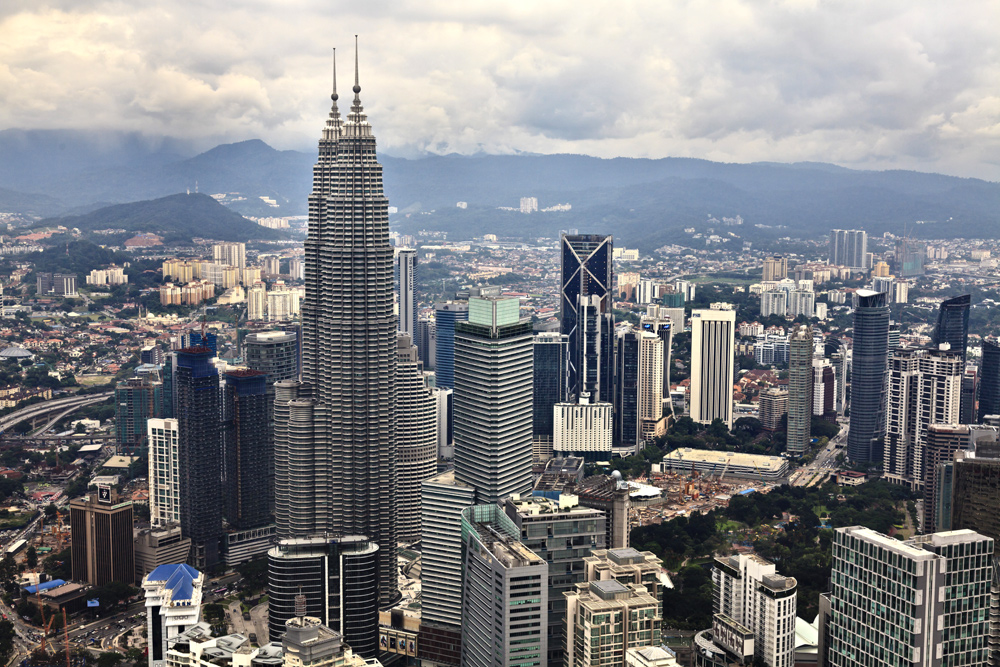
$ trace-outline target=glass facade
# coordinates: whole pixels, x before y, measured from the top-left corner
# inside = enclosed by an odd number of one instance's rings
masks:
[[[882,456],[881,448],[878,443],[885,433],[885,416],[889,327],[890,314],[886,294],[860,289],[855,297],[852,371],[850,409],[850,427],[847,446],[849,459],[858,463],[881,460]]]

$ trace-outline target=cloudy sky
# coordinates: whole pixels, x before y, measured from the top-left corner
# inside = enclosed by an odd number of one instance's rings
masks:
[[[1000,181],[1000,0],[927,1],[919,0],[669,0],[601,2],[588,0],[93,0],[1,0],[0,5],[0,128],[92,128],[133,130],[194,140],[201,148],[222,141],[260,138],[279,148],[311,149],[329,107],[330,47],[339,46],[341,95],[351,95],[353,34],[361,33],[361,96],[383,149],[393,154],[446,153],[572,152],[603,156],[689,156],[721,161],[823,161],[864,168],[913,168]]]

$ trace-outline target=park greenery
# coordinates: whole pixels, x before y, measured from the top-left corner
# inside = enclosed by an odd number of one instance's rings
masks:
[[[861,525],[886,534],[893,534],[904,528],[906,520],[904,509],[913,496],[908,489],[879,481],[871,481],[856,487],[839,487],[832,483],[814,487],[778,487],[768,492],[734,496],[726,507],[633,529],[630,540],[633,547],[655,553],[673,573],[674,588],[666,590],[663,600],[664,626],[678,629],[697,630],[710,627],[713,606],[711,575],[712,555],[730,555],[736,546],[752,548],[755,553],[776,564],[779,574],[794,577],[798,583],[798,615],[811,622],[818,612],[818,596],[828,589],[833,529],[846,526]]]

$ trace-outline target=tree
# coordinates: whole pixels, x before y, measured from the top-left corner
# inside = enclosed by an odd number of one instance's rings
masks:
[[[15,629],[11,621],[5,619],[0,622],[0,657],[5,663],[13,650],[14,644]]]
[[[97,659],[97,667],[114,667],[122,661],[124,656],[116,652],[102,652]]]
[[[56,516],[58,509],[54,503],[50,503],[45,507],[45,512],[46,518],[51,518]]]
[[[34,546],[29,546],[26,552],[26,561],[28,568],[34,569],[38,564],[38,559],[37,552]]]

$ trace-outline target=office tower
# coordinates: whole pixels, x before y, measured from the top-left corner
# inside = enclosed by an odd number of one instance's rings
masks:
[[[140,585],[144,577],[161,565],[181,563],[186,561],[190,552],[190,539],[183,538],[179,523],[160,528],[142,528],[135,532],[134,544],[135,582]]]
[[[245,243],[229,242],[224,243],[218,243],[213,245],[213,257],[215,262],[224,265],[234,266],[242,270],[246,267],[246,248]]]
[[[761,293],[761,302],[760,315],[762,319],[771,316],[786,317],[788,310],[788,292],[781,290],[769,290]]]
[[[693,310],[692,317],[691,404],[690,409],[691,418],[696,422],[709,424],[719,418],[731,429],[733,420],[732,398],[735,355],[735,310]]]
[[[960,410],[959,422],[966,424],[975,423],[976,398],[978,394],[978,367],[972,366],[966,366],[962,379]]]
[[[187,564],[164,564],[151,571],[142,581],[145,600],[149,663],[149,667],[165,667],[168,647],[186,630],[199,623],[203,590],[206,580],[203,574]]]
[[[396,287],[399,300],[398,331],[409,333],[412,341],[417,342],[417,303],[415,295],[416,274],[418,260],[416,250],[408,249],[402,249],[396,253]]]
[[[847,447],[848,456],[855,464],[881,460],[882,454],[879,443],[885,434],[885,418],[887,361],[889,340],[889,309],[886,295],[868,290],[858,290],[855,295],[854,314],[853,357],[851,380],[850,422]]]
[[[892,481],[911,484],[915,488],[921,488],[924,469],[923,456],[928,427],[932,424],[958,424],[963,364],[960,352],[948,350],[948,343],[943,343],[940,349],[913,348],[896,350],[889,364],[886,435],[883,464],[884,476]]]
[[[176,401],[175,380],[177,357],[175,352],[171,351],[165,354],[163,366],[161,370],[162,386],[162,393],[161,416],[164,418],[174,418],[176,411]]]
[[[462,667],[540,667],[547,664],[549,569],[545,560],[518,541],[519,532],[509,517],[495,504],[471,506],[462,512],[462,526],[464,565],[462,612]]]
[[[467,302],[459,302],[449,301],[435,304],[435,327],[436,343],[435,364],[436,386],[449,389],[454,387],[455,379],[454,361],[455,357],[455,326],[457,322],[467,321],[469,316],[469,306]]]
[[[1000,415],[1000,339],[990,335],[982,340],[982,360],[980,370],[978,409],[977,413],[979,422],[985,422],[988,415]]]
[[[951,424],[931,424],[927,430],[922,467],[920,474],[924,498],[922,519],[920,528],[922,533],[931,533],[944,530],[946,525],[951,525],[951,516],[947,517],[947,521],[941,522],[939,499],[942,481],[942,467],[953,463],[957,452],[976,451],[976,441],[992,435],[995,441],[996,433],[995,427],[986,427],[979,425]]]
[[[814,317],[815,311],[815,294],[813,291],[799,290],[791,290],[788,296],[788,317],[793,319],[800,316],[808,318]]]
[[[552,443],[552,450],[555,457],[578,456],[590,460],[607,460],[612,454],[613,435],[612,403],[589,403],[589,397],[585,395],[577,402],[556,403],[554,407],[554,435]]]
[[[397,540],[405,542],[417,542],[420,538],[420,506],[422,482],[436,475],[438,455],[437,408],[431,388],[427,386],[418,357],[417,348],[411,344],[410,334],[399,332],[397,338],[397,464],[398,468],[397,489]]]
[[[534,335],[533,343],[533,459],[544,460],[551,457],[554,428],[553,415],[554,406],[567,400],[568,396],[568,336],[555,332],[547,332]]]
[[[661,612],[659,599],[641,584],[623,584],[613,580],[592,581],[575,584],[575,590],[563,594],[567,602],[566,627],[565,667],[597,667],[601,665],[624,667],[626,650],[660,645]]]
[[[994,433],[983,433],[983,441],[962,456],[958,456],[954,462],[951,499],[951,530],[972,529],[989,538],[1000,539],[1000,514],[997,510],[1000,505],[1000,448],[998,448],[996,427],[991,427]]]
[[[259,281],[252,284],[247,291],[247,302],[248,306],[247,315],[247,319],[251,321],[262,321],[266,319],[267,293],[265,284]]]
[[[149,461],[148,488],[151,524],[155,527],[160,527],[170,524],[180,524],[181,519],[178,444],[179,427],[177,419],[162,419],[155,418],[147,420],[148,457]]]
[[[516,527],[520,542],[548,563],[548,595],[547,664],[551,667],[561,667],[566,638],[565,633],[566,601],[563,593],[573,590],[575,584],[584,581],[586,576],[580,566],[593,549],[605,549],[606,519],[603,511],[581,506],[576,495],[555,492],[555,498],[536,496],[507,498],[503,503],[503,510]]]
[[[359,655],[369,658],[376,657],[378,649],[378,559],[379,545],[362,536],[328,537],[324,535],[280,540],[268,553],[269,636],[272,642],[282,637],[287,621],[302,614],[296,612],[296,596],[305,596],[306,615],[320,619],[324,624],[342,634],[345,640]]]
[[[829,263],[836,266],[844,266],[854,269],[868,269],[867,258],[867,232],[860,230],[844,230],[836,229],[831,231],[829,247]]]
[[[948,343],[953,351],[961,352],[963,363],[966,359],[966,351],[968,342],[969,320],[971,296],[967,294],[944,300],[939,307],[937,323],[932,340],[935,347],[943,343]]]
[[[434,371],[436,366],[436,324],[435,320],[424,318],[419,318],[417,324],[417,333],[416,342],[423,367],[426,371]]]
[[[764,261],[762,276],[762,281],[778,281],[787,277],[788,273],[788,262],[786,257],[767,257]]]
[[[365,667],[371,663],[353,651],[351,646],[346,643],[342,634],[328,627],[318,618],[307,616],[296,616],[286,622],[281,640],[280,664],[284,667]],[[251,665],[268,664],[259,656],[251,661]]]
[[[820,598],[820,660],[831,667],[853,667],[863,661],[873,665],[901,664],[927,666],[948,665],[985,665],[989,659],[988,648],[991,564],[994,541],[968,529],[920,536],[902,542],[858,525],[834,530],[831,593]]]
[[[113,582],[131,584],[134,579],[133,522],[133,509],[131,501],[120,501],[117,492],[109,486],[99,486],[96,493],[73,500],[70,504],[71,554],[72,575],[74,580],[100,586]]]
[[[176,404],[176,416],[178,427],[178,476],[181,526],[184,536],[192,539],[191,564],[200,569],[213,567],[219,561],[219,541],[222,535],[223,495],[221,491],[221,464],[223,457],[222,407],[220,397],[218,372],[210,362],[214,355],[208,347],[191,347],[178,350],[175,376]]]
[[[470,298],[468,322],[456,322],[454,409],[456,479],[475,488],[478,503],[495,503],[512,494],[526,492],[531,488],[531,469],[533,362],[532,326],[529,320],[520,320],[519,300],[515,298]]]
[[[53,294],[57,296],[77,296],[76,287],[77,274],[47,273],[41,272],[36,274],[36,291],[38,295]]]
[[[115,433],[118,452],[122,454],[136,454],[146,446],[147,419],[161,416],[163,398],[162,393],[162,383],[146,378],[131,378],[119,382],[115,388]]]
[[[393,309],[393,249],[389,242],[388,201],[383,193],[382,166],[377,162],[375,138],[362,106],[356,67],[353,104],[346,119],[341,119],[334,91],[332,108],[321,137],[309,206],[308,234],[305,243],[305,297],[301,307],[302,331],[302,382],[281,381],[275,387],[275,506],[278,535],[282,538],[303,537],[318,533],[366,536],[379,546],[379,589],[382,604],[398,599],[396,545],[396,321]]]
[[[226,372],[223,407],[223,469],[224,473],[223,494],[226,518],[231,528],[239,530],[262,526],[268,523],[271,517],[269,500],[273,493],[268,489],[274,480],[269,473],[271,469],[272,443],[269,430],[268,407],[266,397],[266,373],[254,370],[231,369]]]
[[[790,667],[794,666],[797,584],[795,578],[778,575],[774,564],[754,554],[740,554],[733,556],[715,558],[712,574],[715,601],[711,641],[737,656],[740,661],[753,657],[772,667]],[[753,633],[752,657],[736,651],[738,642],[733,642],[734,628],[746,628]]]
[[[614,421],[614,442],[624,447],[637,447],[640,440],[639,399],[640,367],[639,341],[640,333],[630,328],[618,335],[616,342],[616,374],[613,417]]]
[[[793,456],[800,456],[806,452],[810,444],[811,422],[813,410],[813,371],[812,367],[813,347],[813,336],[811,326],[803,325],[794,329],[789,336],[788,412],[787,423],[787,452]]]
[[[608,402],[612,394],[614,363],[614,324],[611,296],[613,282],[612,237],[601,235],[571,235],[563,234],[561,238],[561,289],[560,308],[561,332],[569,337],[569,392],[577,396],[585,392],[590,393],[592,400]]]
[[[476,489],[456,479],[455,470],[450,470],[425,481],[422,486],[421,509],[421,627],[418,658],[441,664],[456,665],[460,663],[462,612],[462,511],[475,504]]]
[[[780,429],[782,419],[788,412],[789,392],[775,387],[767,390],[760,395],[759,408],[759,418],[764,429],[774,432]]]

